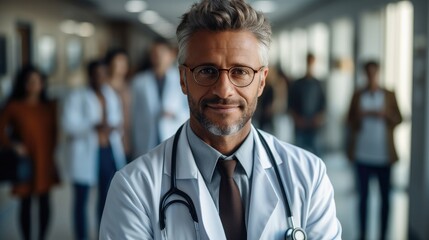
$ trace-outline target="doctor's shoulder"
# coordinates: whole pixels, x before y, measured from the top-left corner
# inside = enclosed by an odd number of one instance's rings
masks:
[[[140,156],[133,160],[119,171],[125,176],[132,178],[139,176],[143,177],[147,177],[151,179],[162,176],[163,170],[163,161],[165,149],[164,143],[156,147],[147,153]],[[139,179],[142,181],[147,181],[143,179]]]
[[[131,162],[115,173],[110,186],[100,226],[100,239],[154,239],[154,234],[153,230],[157,224],[157,220],[159,200],[161,193],[161,186],[163,170],[163,164],[164,148],[162,144],[153,150],[135,159]]]

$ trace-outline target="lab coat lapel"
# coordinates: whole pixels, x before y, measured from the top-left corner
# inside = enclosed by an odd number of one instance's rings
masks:
[[[255,138],[255,158],[252,176],[252,185],[249,212],[249,219],[247,227],[248,235],[247,233],[248,239],[261,239],[264,232],[269,227],[268,223],[276,211],[281,211],[281,203],[272,183],[267,174],[267,171],[272,167],[267,154],[261,144],[256,131],[253,129]]]
[[[183,127],[183,128],[179,138],[177,149],[177,165],[176,163],[177,173],[176,178],[177,180],[178,188],[185,192],[193,199],[197,212],[199,220],[200,232],[202,239],[215,239],[224,240],[225,238],[224,232],[217,209],[209,192],[201,174],[200,173],[197,167],[190,148],[186,135],[187,122]],[[171,161],[167,161],[164,169],[164,173],[170,176]],[[167,158],[171,155],[171,147],[166,154]],[[198,189],[195,188],[195,181],[197,181]]]
[[[199,173],[198,183],[199,189],[199,193],[200,210],[202,217],[201,217],[204,228],[209,239],[217,239],[222,240],[226,239],[221,221],[216,207],[211,196],[201,175]]]
[[[176,179],[190,179],[197,180],[198,174],[198,170],[189,145],[186,134],[186,130],[187,124],[184,124],[179,137],[178,144],[176,151],[176,158]],[[170,176],[171,168],[171,161],[166,161],[164,168],[164,174]],[[172,146],[166,149],[166,159],[172,159]]]

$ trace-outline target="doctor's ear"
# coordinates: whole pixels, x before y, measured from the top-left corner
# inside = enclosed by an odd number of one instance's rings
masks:
[[[187,84],[186,73],[186,69],[183,67],[179,67],[180,79],[180,83],[183,94],[187,95],[188,89]]]
[[[258,89],[258,97],[262,95],[266,82],[266,81],[268,74],[269,69],[270,68],[266,67],[262,69],[260,75]]]

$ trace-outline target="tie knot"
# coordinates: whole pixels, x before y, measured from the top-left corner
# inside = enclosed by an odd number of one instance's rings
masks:
[[[219,170],[221,175],[226,177],[228,178],[232,178],[234,173],[235,168],[237,163],[237,160],[234,159],[230,160],[225,160],[221,158],[218,162]]]

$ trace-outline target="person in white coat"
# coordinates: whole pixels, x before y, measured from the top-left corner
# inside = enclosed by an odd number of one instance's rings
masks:
[[[133,158],[137,157],[147,152],[172,135],[179,126],[185,122],[189,115],[186,97],[180,92],[180,81],[179,72],[174,65],[175,55],[171,45],[166,39],[156,39],[152,44],[150,48],[150,69],[136,75],[133,80],[131,89],[132,93],[132,140]]]
[[[125,157],[120,133],[121,129],[122,117],[121,105],[118,97],[114,91],[106,82],[107,77],[105,63],[97,60],[89,63],[88,68],[89,86],[72,91],[65,100],[62,121],[62,125],[68,140],[69,148],[68,146],[71,167],[70,167],[74,193],[74,227],[76,239],[88,239],[87,220],[88,216],[86,211],[90,187],[97,184],[98,190],[98,197],[97,210],[100,221],[110,183],[113,176],[116,171],[125,165]]]
[[[204,0],[193,6],[183,17],[177,31],[182,92],[187,96],[190,109],[190,119],[177,132],[174,136],[116,173],[109,191],[100,229],[100,239],[271,239],[326,239],[341,239],[341,226],[336,216],[333,187],[327,175],[323,161],[311,153],[281,141],[269,134],[259,131],[252,126],[251,119],[256,108],[258,97],[262,94],[268,72],[268,52],[271,36],[271,28],[265,17],[242,0]]]

